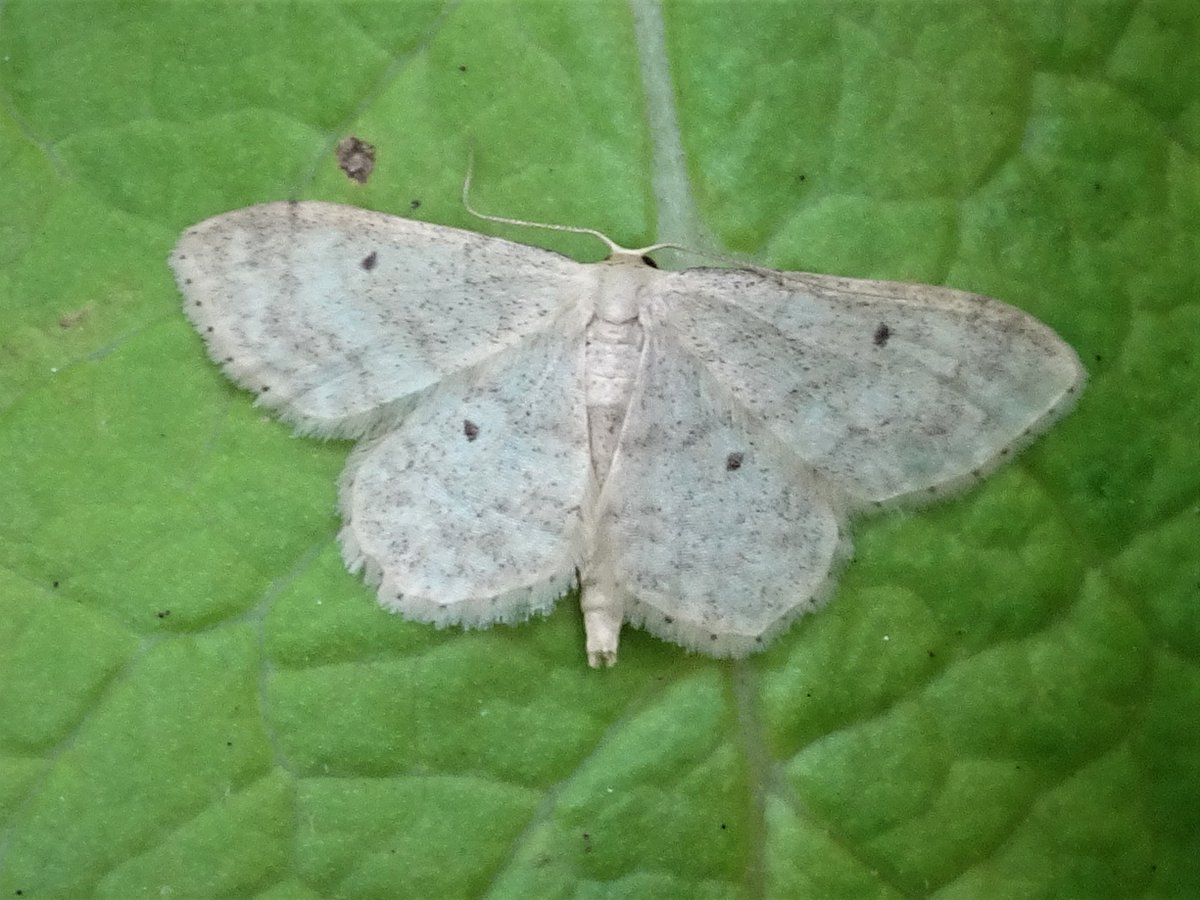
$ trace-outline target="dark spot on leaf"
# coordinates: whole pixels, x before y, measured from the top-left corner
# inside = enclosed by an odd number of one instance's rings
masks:
[[[60,327],[65,330],[71,329],[85,318],[88,313],[87,308],[61,316],[58,323]]]
[[[469,442],[476,440],[479,433],[479,426],[469,420],[464,420],[463,425],[463,432]]]
[[[168,608],[165,610],[161,610],[156,613],[156,617],[160,619],[164,619],[170,616],[171,612]]]
[[[584,852],[586,853],[591,852],[591,844],[590,833],[586,832],[582,832],[582,837],[584,845]]]
[[[419,209],[423,202],[419,199],[414,199],[410,201],[410,209],[414,210]]]
[[[744,457],[743,453],[739,451],[731,453],[727,456],[726,463],[726,471],[737,471],[742,465]]]
[[[873,340],[875,345],[881,347],[886,345],[891,335],[891,329],[885,324],[880,322],[874,333]]]
[[[361,268],[367,271],[371,271],[376,266],[378,257],[376,252],[374,250],[362,259],[360,263]]]
[[[642,263],[647,266],[654,269],[658,269],[659,268],[656,262],[652,258],[647,255],[642,255],[641,258]]]
[[[52,587],[56,589],[60,586],[60,582],[58,580],[54,580],[53,582],[52,580]]]
[[[360,184],[366,183],[375,165],[375,150],[374,146],[354,136],[349,136],[340,141],[335,149],[335,155],[340,169],[352,180]]]

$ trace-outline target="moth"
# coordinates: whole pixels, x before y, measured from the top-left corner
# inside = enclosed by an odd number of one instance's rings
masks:
[[[846,524],[856,514],[940,497],[973,484],[1050,426],[1075,403],[1085,374],[1073,349],[1033,317],[1000,301],[947,288],[758,269],[698,268],[664,272],[608,240],[612,255],[592,265],[496,237],[323,202],[279,202],[245,208],[206,220],[184,232],[170,259],[190,318],[225,373],[304,435],[358,439],[340,481],[341,548],[349,570],[364,573],[385,608],[424,623],[473,627],[524,620],[578,587],[590,666],[613,665],[623,622],[719,658],[748,655],[828,597],[837,566],[851,551]]]

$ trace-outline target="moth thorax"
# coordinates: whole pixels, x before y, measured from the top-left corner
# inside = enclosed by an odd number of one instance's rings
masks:
[[[596,280],[593,299],[593,308],[597,317],[609,323],[625,323],[637,318],[640,308],[640,297],[649,279],[659,274],[635,255],[622,254],[613,256],[596,266]]]

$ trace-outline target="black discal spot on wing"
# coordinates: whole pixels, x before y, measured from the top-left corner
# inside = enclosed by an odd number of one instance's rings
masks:
[[[641,258],[642,263],[651,268],[655,269],[659,268],[656,262],[651,258],[647,255],[642,255]]]
[[[469,420],[464,420],[463,425],[463,432],[469,442],[476,440],[479,433],[479,426]]]
[[[728,454],[726,461],[726,471],[735,471],[741,468],[744,458],[744,454],[739,451]]]
[[[890,328],[884,323],[880,323],[874,332],[873,341],[876,346],[881,347],[886,345],[892,333]]]
[[[376,252],[374,250],[362,259],[360,264],[363,269],[368,271],[372,270],[376,266],[378,257]]]

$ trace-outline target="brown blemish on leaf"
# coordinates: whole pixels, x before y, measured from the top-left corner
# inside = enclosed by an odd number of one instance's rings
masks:
[[[335,152],[339,167],[344,171],[348,178],[360,184],[366,183],[375,165],[375,150],[374,146],[354,136],[349,136],[338,143]]]
[[[68,330],[74,327],[90,315],[91,309],[91,305],[69,313],[63,314],[58,322],[61,329]]]

